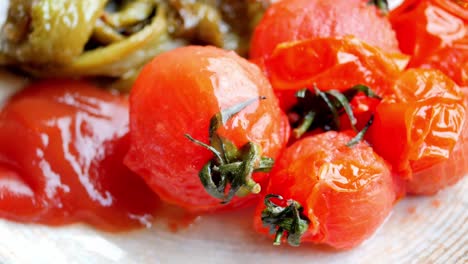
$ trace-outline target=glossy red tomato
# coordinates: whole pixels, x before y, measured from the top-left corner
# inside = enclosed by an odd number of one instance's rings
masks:
[[[370,44],[386,50],[389,52],[398,52],[398,43],[395,35],[387,18],[373,6],[369,5],[367,0],[289,0],[285,1],[280,1],[270,6],[270,7],[255,30],[252,38],[250,54],[252,58],[262,58],[269,57],[273,52],[277,45],[281,43],[312,38],[342,37],[348,35],[353,35],[362,40]]]
[[[346,145],[353,137],[353,132],[337,132],[332,131],[301,139],[285,150],[274,168],[266,194],[280,195],[282,200],[271,198],[271,202],[282,208],[262,203],[258,206],[254,221],[256,230],[262,233],[267,233],[270,226],[276,233],[280,227],[279,234],[285,236],[290,244],[296,245],[300,242],[324,243],[336,248],[350,248],[356,246],[372,235],[383,222],[390,212],[395,200],[395,192],[390,171],[385,161],[381,158],[365,143],[361,142],[351,148]],[[300,221],[296,220],[294,213],[299,214]]]
[[[345,37],[343,38],[317,38],[300,41],[285,43],[278,46],[270,58],[264,60],[264,66],[274,89],[283,91],[292,90],[298,90],[303,88],[316,86],[321,90],[329,90],[334,89],[342,91],[358,84],[369,85],[379,94],[384,94],[394,80],[405,66],[408,59],[405,55],[397,54],[390,55],[353,37]]]
[[[10,100],[0,114],[0,217],[25,222],[37,222],[52,225],[57,225],[83,221],[106,230],[117,230],[146,225],[154,212],[158,203],[158,199],[139,177],[135,175],[123,165],[123,158],[128,149],[128,104],[126,98],[101,90],[83,82],[71,81],[43,81],[31,85]]]
[[[252,102],[219,127],[215,134],[230,141],[239,149],[251,143],[259,147],[261,156],[275,159],[287,141],[289,129],[285,115],[280,111],[277,100],[267,80],[256,66],[239,57],[234,53],[211,47],[199,47],[193,46],[181,48],[159,55],[144,68],[131,91],[130,101],[131,147],[125,161],[126,165],[141,176],[163,200],[197,212],[211,211],[216,209],[237,207],[249,202],[255,195],[242,198],[236,197],[226,205],[221,204],[221,200],[213,197],[206,191],[207,184],[201,182],[200,175],[206,172],[208,162],[213,165],[217,162],[213,153],[186,138],[187,133],[193,138],[206,144],[216,145],[213,138],[208,133],[215,115],[241,103],[248,101]],[[212,180],[216,184],[223,184],[221,178],[228,179],[213,174],[221,172],[222,165],[208,168],[213,175],[211,179],[205,179],[208,183]],[[264,185],[268,175],[260,172],[253,174],[253,181]],[[260,97],[267,97],[263,100],[256,100]],[[258,166],[258,161],[252,165]],[[242,163],[230,164],[236,166]]]
[[[422,64],[428,57],[442,49],[453,46],[455,42],[462,40],[466,42],[468,31],[466,24],[468,21],[468,11],[461,6],[450,0],[406,0],[402,5],[390,13],[390,20],[398,38],[400,49],[407,54],[414,55],[409,65],[416,67]]]
[[[464,98],[458,86],[450,79],[440,72],[435,70],[411,69],[402,74],[392,88],[394,94],[387,97],[378,105],[374,122],[369,131],[369,139],[376,152],[392,164],[394,171],[403,175],[406,179],[411,180],[411,173],[415,173],[429,168],[448,159],[454,147],[460,139],[461,132],[466,118]],[[464,159],[458,162],[466,162]]]
[[[468,35],[463,39],[455,42],[450,46],[440,49],[426,57],[422,59],[419,65],[412,65],[415,67],[430,69],[438,69],[451,78],[460,86],[464,87],[468,87]]]
[[[346,37],[342,38],[318,38],[279,44],[272,56],[261,61],[260,65],[264,68],[280,101],[281,107],[288,113],[293,128],[301,127],[311,108],[327,108],[327,104],[320,106],[316,99],[299,99],[296,93],[306,88],[312,93],[316,93],[316,89],[325,92],[334,92],[349,93],[354,86],[366,86],[377,95],[382,96],[388,93],[395,79],[401,74],[401,70],[406,66],[408,57],[400,54],[387,54],[353,37]],[[360,93],[357,98],[353,100],[353,96],[346,96],[351,102],[351,106],[357,119],[357,127],[361,129],[367,124],[379,100],[375,98],[362,97]],[[315,122],[308,131],[316,127],[320,120],[325,121],[326,117],[316,115],[323,110],[315,109],[314,116]],[[347,115],[342,115],[342,129],[351,128]],[[300,133],[295,133],[295,137],[299,137]],[[339,125],[333,129],[340,129]]]
[[[466,118],[465,121],[464,126],[459,139],[455,145],[448,159],[429,168],[420,171],[414,172],[410,180],[407,180],[406,185],[407,192],[413,194],[433,194],[446,187],[456,183],[465,176],[468,175],[468,121]],[[468,105],[468,89],[464,88],[465,96],[465,112]]]

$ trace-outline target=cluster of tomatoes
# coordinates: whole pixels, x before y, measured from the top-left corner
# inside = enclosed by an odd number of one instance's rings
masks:
[[[395,202],[406,194],[432,194],[456,182],[468,173],[468,132],[466,90],[468,86],[468,54],[467,11],[455,1],[429,0],[408,0],[388,14],[384,1],[344,0],[335,1],[289,0],[276,2],[269,8],[253,35],[250,61],[218,48],[196,46],[184,47],[159,55],[142,70],[131,91],[128,120],[125,97],[91,89],[88,84],[72,81],[48,81],[36,84],[17,95],[5,106],[0,115],[0,166],[9,184],[0,184],[0,215],[15,220],[60,223],[78,219],[94,223],[116,223],[116,218],[123,217],[122,224],[140,221],[155,208],[157,194],[162,200],[196,213],[229,210],[258,202],[254,221],[256,231],[274,236],[275,245],[285,241],[294,246],[304,242],[324,243],[336,248],[349,248],[359,244],[375,232],[389,214]],[[20,151],[15,140],[20,135],[26,147]],[[30,111],[32,104],[42,111]]]

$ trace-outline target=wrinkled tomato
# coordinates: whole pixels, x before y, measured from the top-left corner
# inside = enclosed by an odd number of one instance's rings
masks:
[[[270,200],[260,204],[257,209],[254,221],[256,230],[262,233],[267,233],[269,228],[278,235],[293,245],[303,242],[323,243],[336,248],[350,248],[356,246],[372,235],[390,213],[395,199],[395,191],[390,171],[385,161],[380,157],[365,143],[361,142],[351,148],[346,145],[352,138],[354,134],[350,132],[337,132],[332,131],[304,138],[286,149],[281,156],[272,173],[270,183],[265,194],[279,195]],[[268,202],[278,205],[274,206]]]
[[[414,172],[410,180],[407,180],[406,187],[408,193],[415,194],[421,194],[428,195],[433,194],[446,187],[454,184],[468,174],[468,121],[466,118],[465,121],[464,126],[460,136],[451,153],[448,160],[444,161],[424,170]],[[465,96],[465,111],[467,110],[468,102],[468,89],[464,88]]]
[[[468,11],[464,8],[453,1],[445,0],[407,0],[399,7],[390,13],[390,20],[398,38],[400,49],[405,53],[413,56],[409,66],[413,67],[417,67],[422,64],[431,55],[449,47],[453,47],[455,42],[467,39],[468,30],[466,24],[468,21]],[[457,62],[452,67],[456,68]]]
[[[250,55],[252,59],[269,57],[280,43],[315,38],[340,37],[348,35],[353,35],[362,40],[370,44],[381,48],[390,52],[398,52],[398,44],[395,33],[392,29],[387,17],[374,6],[369,5],[367,0],[290,0],[286,1],[280,1],[270,6],[266,13],[256,28],[252,38]]]
[[[247,203],[259,195],[250,195],[242,198],[236,197],[227,204],[223,204],[207,191],[218,192],[230,191],[225,188],[230,175],[221,174],[233,167],[248,165],[241,159],[237,163],[221,162],[213,154],[199,143],[210,144],[219,151],[222,160],[229,160],[234,148],[242,149],[249,144],[258,146],[261,157],[275,159],[286,143],[289,132],[286,116],[280,111],[277,100],[269,83],[258,68],[234,53],[211,47],[185,47],[159,55],[144,68],[131,91],[130,102],[130,115],[131,147],[125,161],[126,165],[140,175],[163,200],[180,206],[190,211],[201,212],[237,207]],[[224,123],[215,132],[213,128],[213,118],[226,110],[248,101],[252,102]],[[252,176],[254,181],[261,185],[265,184],[269,174],[255,171]],[[220,148],[218,137],[228,140],[232,145],[226,144]],[[245,172],[252,166],[256,167],[260,161],[256,161],[240,170]],[[231,189],[238,183],[230,182]],[[243,159],[249,156],[245,154],[238,158]],[[240,181],[246,180],[241,176]],[[194,144],[193,139],[199,142]],[[206,178],[209,173],[212,177]],[[188,134],[192,141],[187,138]]]
[[[76,81],[43,81],[31,85],[10,100],[0,114],[0,216],[17,221],[42,223],[50,225],[59,225],[82,221],[107,230],[118,230],[147,225],[158,204],[158,199],[139,177],[135,175],[123,165],[123,158],[128,149],[128,104],[125,97],[112,94],[85,83]]]
[[[393,94],[385,98],[377,107],[375,121],[369,131],[369,139],[376,152],[391,163],[395,172],[402,175],[411,182],[411,173],[416,173],[428,169],[436,164],[447,160],[451,154],[454,147],[460,139],[465,120],[466,113],[463,94],[457,85],[450,79],[440,72],[435,70],[411,69],[402,74],[392,87]],[[466,162],[464,159],[459,162]]]
[[[380,95],[384,94],[394,80],[405,66],[408,58],[400,54],[389,55],[353,37],[345,37],[343,38],[319,38],[281,44],[275,50],[271,57],[264,61],[265,69],[274,89],[283,91],[300,89],[307,87],[317,86],[321,90],[329,90],[334,89],[342,91],[357,84],[362,84],[370,86]]]
[[[436,69],[440,70],[449,77],[453,79],[457,84],[463,87],[468,87],[468,35],[462,40],[456,41],[450,46],[440,49],[421,60],[420,64],[415,66],[416,67],[430,69]]]

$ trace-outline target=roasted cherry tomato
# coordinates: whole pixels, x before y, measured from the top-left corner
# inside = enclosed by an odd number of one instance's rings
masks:
[[[376,46],[391,52],[398,52],[398,43],[394,32],[387,18],[366,0],[290,0],[286,1],[280,1],[270,6],[263,18],[255,30],[252,39],[250,54],[252,58],[264,58],[270,56],[280,43],[307,39],[311,38],[342,37],[346,35],[353,35],[372,45]]]
[[[262,233],[276,233],[275,243],[279,244],[283,239],[288,241],[291,245],[296,246],[301,242],[324,243],[336,248],[350,248],[356,246],[372,235],[390,213],[395,199],[395,192],[390,170],[384,160],[380,157],[365,143],[361,142],[351,148],[347,146],[354,134],[350,132],[337,132],[331,131],[325,133],[303,138],[286,149],[278,160],[272,173],[269,185],[266,191],[265,203],[260,203],[257,209],[254,222],[256,230]]]
[[[399,54],[389,55],[353,37],[346,37],[342,38],[318,38],[279,44],[270,58],[264,60],[264,66],[274,89],[283,91],[300,89],[307,87],[317,86],[321,90],[329,90],[333,89],[344,90],[357,84],[362,84],[370,86],[379,94],[384,94],[393,81],[406,66],[409,57]]]
[[[339,130],[355,126],[362,129],[367,125],[378,102],[378,97],[386,94],[395,80],[406,65],[408,57],[400,54],[389,55],[353,37],[346,37],[342,38],[319,38],[280,44],[271,57],[264,59],[260,65],[264,68],[281,103],[281,107],[287,112],[294,129],[296,139],[306,132],[318,128]],[[346,118],[353,122],[337,122],[337,115],[344,113],[348,114]],[[349,106],[354,110],[355,116],[350,116]],[[355,100],[354,96],[361,96],[360,103]],[[308,89],[310,93],[301,93],[304,88]],[[361,97],[366,94],[358,91],[367,92],[366,100]],[[325,98],[327,93],[333,97],[329,99]],[[338,123],[346,124],[342,129]],[[361,89],[364,85],[367,86],[365,90]],[[330,127],[329,120],[334,122]],[[321,90],[322,94],[316,92]],[[303,94],[298,96],[298,92]],[[318,96],[311,95],[310,92]],[[352,105],[347,102],[351,101]]]
[[[369,139],[376,152],[392,164],[393,170],[411,181],[411,174],[427,169],[438,163],[448,159],[454,147],[460,139],[466,113],[463,94],[457,85],[448,77],[436,70],[410,69],[402,74],[392,87],[393,95],[386,97],[377,107],[374,124],[370,127]]]
[[[13,220],[57,225],[83,221],[107,230],[117,230],[146,225],[157,208],[158,199],[142,180],[123,165],[123,158],[129,147],[128,128],[128,103],[125,97],[112,94],[82,82],[70,81],[44,81],[31,85],[10,100],[0,114],[0,216]]]
[[[258,68],[234,53],[211,47],[193,47],[181,48],[159,55],[149,64],[143,70],[132,89],[130,97],[130,115],[131,147],[125,161],[126,165],[143,177],[152,189],[164,200],[195,212],[211,211],[216,209],[237,207],[259,196],[237,197],[251,193],[258,193],[260,186],[267,180],[268,174],[261,172],[269,170],[264,163],[273,162],[286,143],[289,131],[286,117],[281,111],[271,86]]]
[[[465,119],[464,127],[461,135],[454,147],[448,160],[444,161],[424,170],[414,172],[410,180],[407,181],[406,186],[407,192],[413,194],[433,194],[446,187],[454,184],[468,174],[468,120]],[[465,112],[468,105],[468,89],[464,88],[465,96]]]
[[[464,8],[451,0],[406,0],[402,5],[390,13],[390,20],[398,38],[400,49],[407,54],[413,55],[410,66],[416,67],[422,64],[428,57],[442,49],[453,46],[456,41],[467,39],[467,33],[468,11]]]
[[[421,60],[419,65],[412,65],[415,67],[430,69],[438,69],[451,78],[460,86],[464,87],[468,87],[468,34],[466,38],[455,42],[450,46],[440,49],[426,57]]]

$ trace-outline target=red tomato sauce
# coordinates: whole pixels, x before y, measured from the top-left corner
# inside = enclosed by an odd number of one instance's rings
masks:
[[[50,225],[60,225],[78,222],[84,222],[108,231],[118,231],[150,224],[158,205],[158,199],[142,180],[123,165],[122,160],[129,147],[128,126],[128,103],[127,98],[109,93],[82,82],[70,81],[44,81],[32,85],[12,98],[5,106],[0,114],[0,217],[22,222],[32,222]]]

